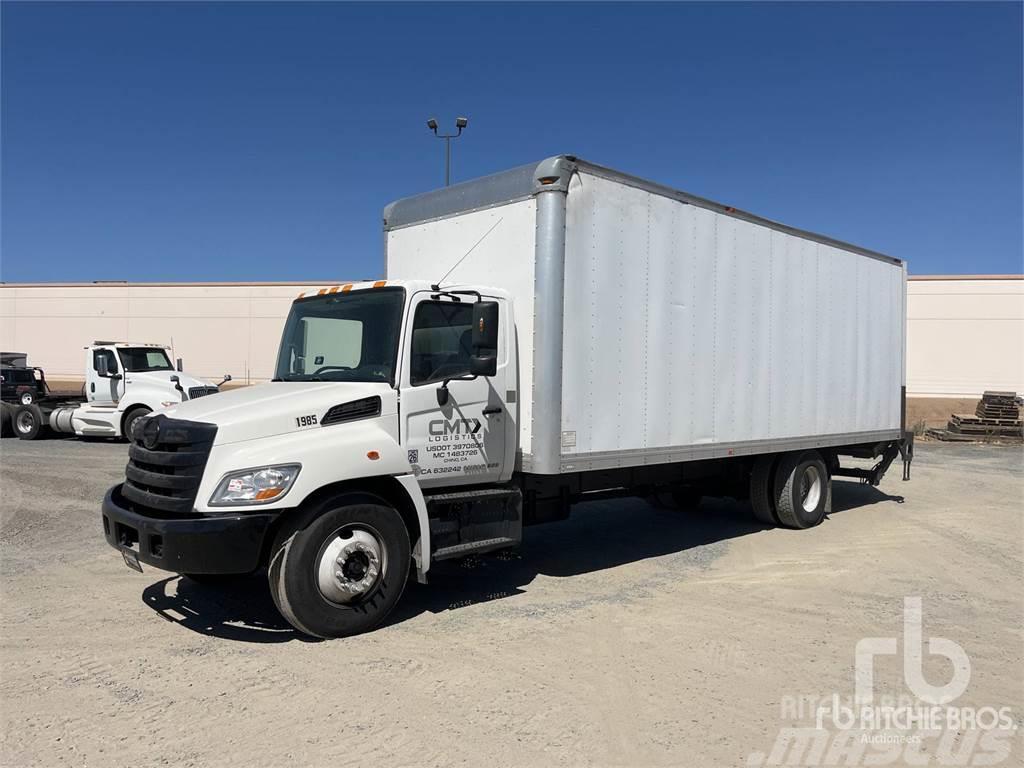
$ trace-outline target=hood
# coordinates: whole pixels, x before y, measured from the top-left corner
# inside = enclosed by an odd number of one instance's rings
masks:
[[[125,374],[127,384],[141,384],[166,388],[172,391],[176,391],[174,384],[170,379],[174,375],[178,376],[180,385],[187,392],[192,387],[208,387],[212,385],[202,380],[197,379],[187,374],[172,370],[161,370],[157,371],[149,371],[129,372]]]
[[[397,398],[393,389],[386,383],[336,382],[272,382],[264,384],[235,389],[188,401],[163,411],[168,417],[217,424],[218,431],[215,441],[217,445],[291,433],[317,427],[326,412],[333,406],[375,395],[381,396],[382,416],[396,412]],[[309,416],[316,416],[316,421],[308,420]]]

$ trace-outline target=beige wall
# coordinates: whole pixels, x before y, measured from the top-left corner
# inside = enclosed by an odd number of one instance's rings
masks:
[[[229,372],[239,383],[263,381],[271,377],[284,318],[293,299],[303,290],[338,284],[334,281],[261,284],[0,284],[0,350],[27,352],[31,364],[43,367],[52,380],[81,380],[83,376],[83,347],[96,339],[119,340],[173,344],[176,356],[184,358],[186,371],[214,381]],[[910,396],[974,397],[987,389],[1024,391],[1024,280],[1022,276],[974,277],[912,277],[908,284],[907,390]]]
[[[986,390],[1011,390],[1024,394],[1024,276],[911,277],[908,284],[907,392],[912,396],[976,397]]]
[[[173,346],[175,355],[183,359],[186,372],[215,382],[228,372],[240,383],[253,383],[271,378],[283,324],[292,301],[303,290],[336,284],[336,280],[317,283],[236,284],[22,284],[0,285],[0,350],[28,353],[29,364],[42,367],[50,380],[81,380],[84,376],[83,347],[98,339],[158,343]]]

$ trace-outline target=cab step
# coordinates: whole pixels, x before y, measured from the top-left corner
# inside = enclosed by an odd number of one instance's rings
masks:
[[[522,493],[518,487],[499,486],[425,495],[431,531],[431,556],[433,560],[444,560],[518,546],[522,538]]]

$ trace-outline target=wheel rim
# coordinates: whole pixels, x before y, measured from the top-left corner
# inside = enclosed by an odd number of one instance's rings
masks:
[[[23,393],[21,397],[21,402],[23,405],[27,405],[31,404],[33,399],[31,393]]]
[[[25,411],[18,414],[16,418],[16,426],[19,432],[23,434],[27,434],[31,432],[34,426],[35,421],[32,412]]]
[[[351,605],[367,598],[379,584],[387,567],[387,550],[379,533],[370,526],[363,524],[351,524],[343,527],[332,533],[321,548],[317,561],[315,574],[320,594],[330,602],[342,605]]]
[[[802,471],[800,485],[801,505],[806,512],[814,512],[817,508],[821,498],[822,488],[822,477],[818,467],[814,465],[809,465]]]

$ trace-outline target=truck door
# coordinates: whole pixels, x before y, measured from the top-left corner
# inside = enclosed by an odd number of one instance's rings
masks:
[[[498,351],[498,364],[495,376],[469,378],[474,296],[460,296],[460,300],[441,294],[421,293],[413,296],[404,337],[400,395],[401,437],[410,464],[423,487],[497,482],[502,479],[506,461],[506,432],[509,422],[505,402],[508,351],[504,333]],[[438,393],[447,380],[448,400],[440,405]],[[499,302],[503,311],[506,301]]]
[[[86,391],[88,401],[100,405],[117,403],[123,394],[124,382],[124,376],[114,349],[108,348],[94,348],[88,354]],[[100,375],[100,358],[106,358],[109,375],[105,377]]]

